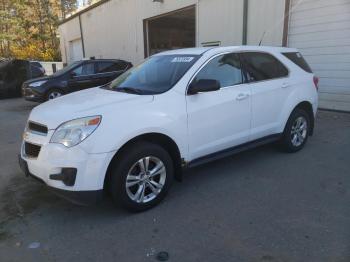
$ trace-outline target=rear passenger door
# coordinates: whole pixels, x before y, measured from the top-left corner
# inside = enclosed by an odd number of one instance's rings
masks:
[[[246,52],[241,54],[241,59],[245,70],[246,80],[250,84],[251,90],[252,116],[250,140],[254,140],[277,133],[279,131],[281,124],[280,116],[287,98],[292,91],[292,86],[288,79],[289,71],[279,60],[269,53],[257,52]]]
[[[128,66],[126,62],[122,61],[115,62],[113,61],[105,61],[101,62],[97,62],[97,77],[98,85],[103,85],[109,83],[120,75],[126,70]]]

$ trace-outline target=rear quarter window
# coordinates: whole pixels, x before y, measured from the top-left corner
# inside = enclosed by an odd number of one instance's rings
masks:
[[[282,54],[305,71],[309,73],[313,73],[310,67],[303,57],[299,52],[289,52],[287,53],[282,53]]]
[[[268,80],[280,78],[288,76],[288,69],[276,58],[274,56],[267,53],[253,52],[246,53],[242,53],[241,58],[244,65],[247,77],[249,82]]]

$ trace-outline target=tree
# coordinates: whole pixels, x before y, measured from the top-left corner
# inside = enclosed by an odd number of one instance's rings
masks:
[[[67,15],[75,11],[77,7],[77,0],[0,0],[0,57],[14,57],[22,59],[45,60],[60,60],[59,45],[59,40],[57,36],[57,31],[59,20],[67,17]]]

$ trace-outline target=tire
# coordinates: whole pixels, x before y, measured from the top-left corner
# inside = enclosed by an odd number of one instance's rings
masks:
[[[304,109],[296,108],[291,114],[288,120],[281,139],[280,143],[284,151],[291,153],[297,152],[301,150],[305,145],[308,139],[310,132],[311,125],[310,118],[308,114]]]
[[[151,208],[155,206],[164,199],[173,181],[174,173],[174,167],[173,162],[168,152],[160,146],[158,145],[147,142],[139,142],[125,149],[114,161],[111,171],[111,176],[109,188],[113,199],[116,204],[132,212],[140,212]],[[147,161],[148,158],[148,172],[142,172],[142,167],[144,168]],[[152,170],[156,170],[156,166],[164,168],[153,174],[156,174],[152,176]],[[144,192],[144,198],[142,198],[142,192]],[[128,181],[129,187],[126,185]]]
[[[48,101],[54,99],[63,95],[65,94],[60,90],[58,89],[52,89],[50,90],[46,93],[46,101]]]

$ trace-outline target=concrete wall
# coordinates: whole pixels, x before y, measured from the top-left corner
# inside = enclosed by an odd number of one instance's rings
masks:
[[[57,65],[56,66],[56,71],[57,71],[63,68],[64,66],[63,67],[63,62],[41,62],[40,60],[40,64],[44,67],[46,74],[46,75],[50,75],[54,73],[53,70],[53,64]]]
[[[222,46],[233,45],[242,45],[243,27],[243,0],[201,0],[197,6],[198,20],[198,38],[197,45],[200,46],[202,42],[220,41]]]
[[[284,19],[285,4],[285,0],[249,0],[248,11],[248,20],[247,41],[248,45],[258,45],[265,31],[264,38],[261,45],[282,46]]]
[[[81,14],[85,52],[85,57],[95,56],[97,58],[117,58],[124,59],[136,64],[144,59],[144,41],[143,20],[152,17],[196,4],[197,22],[196,42],[199,47],[203,42],[220,41],[222,45],[241,45],[243,32],[243,6],[244,0],[166,0],[162,3],[154,3],[150,0],[111,0],[103,4]],[[249,0],[248,39],[248,44],[257,44],[265,28],[270,28],[275,25],[275,21],[283,19],[284,5],[284,0]],[[59,26],[60,28],[62,58],[64,62],[69,62],[69,41],[80,38],[79,19],[77,17]],[[282,45],[283,20],[279,26],[274,30],[267,33],[264,41],[264,45]]]
[[[79,18],[77,17],[71,20],[70,20],[65,23],[60,25],[59,27],[60,43],[60,48],[62,57],[62,61],[65,63],[69,61],[70,53],[69,42],[80,38],[82,36],[80,35]]]

